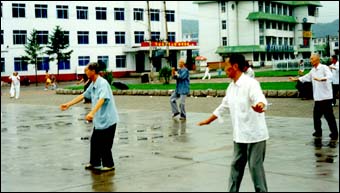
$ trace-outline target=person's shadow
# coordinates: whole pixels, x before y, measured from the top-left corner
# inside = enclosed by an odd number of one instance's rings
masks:
[[[113,181],[113,176],[115,175],[115,171],[99,172],[101,171],[93,171],[91,172],[92,182],[92,187],[93,191],[98,192],[115,192],[116,190],[116,188]]]

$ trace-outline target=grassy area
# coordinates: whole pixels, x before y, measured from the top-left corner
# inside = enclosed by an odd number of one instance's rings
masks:
[[[261,82],[261,88],[264,90],[296,90],[295,85],[297,84],[294,82]],[[129,89],[132,90],[166,90],[175,89],[176,85],[174,84],[167,84],[169,85],[161,84],[128,84]],[[190,89],[193,90],[204,90],[208,89],[219,90],[224,90],[228,87],[228,83],[191,83],[190,85]],[[84,86],[68,86],[70,87],[66,87],[66,89],[77,90],[82,90]],[[116,90],[116,88],[112,86],[112,90]]]
[[[296,90],[295,85],[297,84],[294,82],[261,82],[261,88],[264,90]],[[175,85],[174,83],[166,85],[164,84],[144,84],[140,83],[142,84],[128,84],[129,89],[132,90],[156,90],[154,89],[162,90],[166,90],[175,89]],[[208,89],[219,90],[224,90],[228,87],[228,83],[191,83],[190,85],[190,89],[193,90],[204,90]],[[280,77],[297,76],[297,72],[296,70],[292,71],[277,71],[269,70],[267,71],[261,71],[255,72],[255,76],[258,77]],[[69,86],[71,87],[66,87],[66,89],[77,90],[82,90],[84,86]],[[221,76],[214,76],[214,78],[226,78],[226,76],[224,72],[223,72]],[[191,77],[191,79],[197,79],[202,77]],[[112,90],[116,90],[116,88],[112,86]],[[310,70],[305,70],[305,74],[306,73]]]
[[[287,71],[277,70],[279,71],[269,70],[267,71],[255,71],[255,77],[282,77],[297,76],[298,74],[299,73],[295,70]],[[217,76],[217,75],[211,77],[214,78],[226,78],[225,72],[222,72],[221,76]],[[198,79],[203,77],[203,75],[200,77],[192,77],[192,79]],[[305,74],[309,72],[309,70],[305,70],[304,73]]]

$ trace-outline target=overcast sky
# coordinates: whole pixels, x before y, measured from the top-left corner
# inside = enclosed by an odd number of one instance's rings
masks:
[[[337,19],[339,18],[339,1],[320,1],[322,6],[324,7],[319,7],[319,16],[317,20],[318,23],[325,23],[332,22]],[[180,12],[184,20],[185,19],[198,19],[198,8],[197,4],[193,4],[192,1],[180,1],[181,5],[181,7]]]

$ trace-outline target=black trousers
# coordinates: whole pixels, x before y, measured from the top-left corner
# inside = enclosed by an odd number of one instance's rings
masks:
[[[329,135],[332,140],[337,140],[338,138],[338,132],[337,125],[333,111],[332,103],[332,99],[328,99],[330,100],[316,101],[315,102],[313,112],[313,117],[315,133],[312,135],[316,137],[321,137],[322,135],[321,118],[324,114],[324,116],[328,124],[330,131],[330,135]]]
[[[114,163],[111,150],[112,148],[117,124],[112,125],[106,129],[100,130],[94,128],[93,131],[91,138],[90,147],[90,163],[94,166],[113,167]]]

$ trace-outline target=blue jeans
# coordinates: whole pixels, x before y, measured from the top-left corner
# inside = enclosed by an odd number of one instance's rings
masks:
[[[175,114],[179,113],[179,112],[176,100],[179,99],[180,99],[180,105],[179,103],[180,112],[180,116],[186,118],[185,104],[185,100],[187,95],[177,94],[179,93],[173,92],[171,95],[170,99],[171,109],[172,109],[172,113]]]

